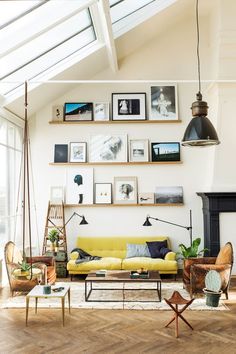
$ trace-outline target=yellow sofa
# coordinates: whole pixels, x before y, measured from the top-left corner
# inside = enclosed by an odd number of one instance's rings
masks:
[[[74,263],[78,257],[78,252],[72,252],[70,255],[70,259],[67,265],[67,269],[71,277],[76,274],[87,274],[92,270],[96,271],[100,269],[113,270],[135,270],[142,267],[149,270],[158,270],[160,274],[177,274],[178,267],[177,266],[176,255],[173,251],[166,254],[165,259],[146,257],[140,257],[126,258],[127,243],[134,244],[144,244],[148,241],[160,241],[167,240],[168,248],[171,249],[169,239],[164,236],[144,236],[140,237],[77,237],[76,247],[80,248],[94,256],[98,256],[103,257],[99,260],[95,260],[78,264]]]

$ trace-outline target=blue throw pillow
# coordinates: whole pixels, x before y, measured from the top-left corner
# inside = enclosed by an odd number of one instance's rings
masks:
[[[167,240],[163,240],[165,241],[156,241],[146,242],[147,245],[151,256],[151,258],[162,258],[161,254],[160,249],[164,247],[165,248],[167,248]]]
[[[171,252],[171,250],[165,247],[162,247],[160,250],[161,259],[162,257],[164,259],[167,253]]]
[[[148,248],[146,244],[127,244],[127,251],[126,258],[141,257],[150,257],[150,253]]]

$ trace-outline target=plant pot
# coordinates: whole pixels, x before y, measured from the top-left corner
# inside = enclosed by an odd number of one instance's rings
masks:
[[[55,243],[53,243],[51,242],[50,248],[53,253],[55,250]]]
[[[206,305],[212,307],[218,307],[220,298],[222,293],[222,290],[221,290],[218,292],[211,291],[205,288],[203,290],[204,294],[205,292],[206,298]]]

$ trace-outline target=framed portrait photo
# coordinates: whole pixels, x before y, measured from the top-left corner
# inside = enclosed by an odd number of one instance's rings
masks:
[[[89,162],[105,162],[109,163],[114,162],[127,162],[127,134],[101,134],[99,135],[94,135],[90,137],[90,155]]]
[[[86,162],[86,149],[87,145],[86,142],[71,142],[70,145],[70,157],[69,162],[81,163]]]
[[[125,177],[114,177],[114,204],[137,204],[137,178],[135,177],[127,177],[123,176]]]
[[[64,121],[92,121],[93,119],[93,103],[89,102],[82,102],[78,103],[65,103],[64,108]]]
[[[66,204],[93,204],[93,168],[87,168],[78,166],[80,167],[76,168],[73,167],[68,169],[66,179]]]
[[[146,120],[146,93],[112,93],[112,120],[120,121],[129,120]]]
[[[178,120],[178,108],[177,89],[177,85],[173,85],[169,86],[152,86],[151,89],[151,112],[150,119],[153,120]]]
[[[180,161],[180,143],[176,142],[166,142],[168,143],[160,142],[162,143],[156,142],[152,142],[151,145],[151,152],[152,160],[153,162],[164,161]]]
[[[57,122],[63,121],[63,105],[56,105],[52,107],[52,121],[59,121]]]
[[[149,141],[147,140],[138,139],[136,140],[130,140],[129,143],[129,161],[132,162],[139,162],[149,161],[149,153],[148,149],[149,145]]]
[[[62,186],[51,186],[50,189],[50,203],[53,204],[62,204],[63,201],[64,203],[64,187]]]
[[[94,121],[109,121],[109,102],[95,102],[94,105]]]
[[[173,186],[161,187],[157,186],[155,190],[155,204],[175,204],[183,203],[183,187],[181,186]]]
[[[110,183],[95,183],[95,204],[111,204],[112,202],[112,184]]]

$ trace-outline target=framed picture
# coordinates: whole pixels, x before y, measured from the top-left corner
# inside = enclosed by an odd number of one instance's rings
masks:
[[[149,152],[148,150],[149,144],[148,140],[144,140],[141,139],[137,140],[130,140],[129,143],[129,161],[133,162],[138,161],[149,161]]]
[[[91,136],[90,141],[90,162],[105,162],[109,163],[114,162],[127,162],[127,134],[101,134],[99,135],[95,135]]]
[[[111,204],[112,202],[112,184],[110,183],[95,183],[95,204]]]
[[[63,105],[55,105],[57,106],[53,106],[52,109],[52,121],[63,121]]]
[[[139,193],[138,198],[138,203],[141,204],[154,204],[154,193]]]
[[[97,102],[95,103],[94,104],[94,121],[109,121],[109,102]]]
[[[64,203],[64,187],[62,186],[51,186],[50,189],[50,203],[53,204],[62,204],[63,201]]]
[[[78,168],[72,168],[68,169],[67,173],[66,184],[66,204],[93,204],[93,168],[86,168],[80,167]]]
[[[127,177],[123,176],[125,177],[114,177],[114,204],[137,204],[137,178],[135,177]]]
[[[146,120],[146,93],[112,93],[112,120]]]
[[[57,163],[64,163],[68,162],[68,145],[66,144],[55,144],[54,149],[54,162]]]
[[[179,186],[173,186],[169,187],[156,187],[155,192],[155,202],[156,204],[160,203],[160,204],[164,203],[165,204],[183,203],[183,187]]]
[[[65,103],[64,110],[64,120],[67,121],[92,121],[93,119],[93,103],[87,102],[85,103]]]
[[[176,84],[171,86],[152,86],[151,89],[151,114],[150,119],[155,120],[178,120],[178,107],[177,92],[177,88]]]
[[[151,142],[151,152],[152,160],[153,162],[158,161],[180,161],[180,143],[176,142],[158,143],[153,142],[152,144]]]
[[[81,163],[86,162],[86,148],[87,146],[86,142],[71,142],[70,145],[70,162],[77,162]]]

